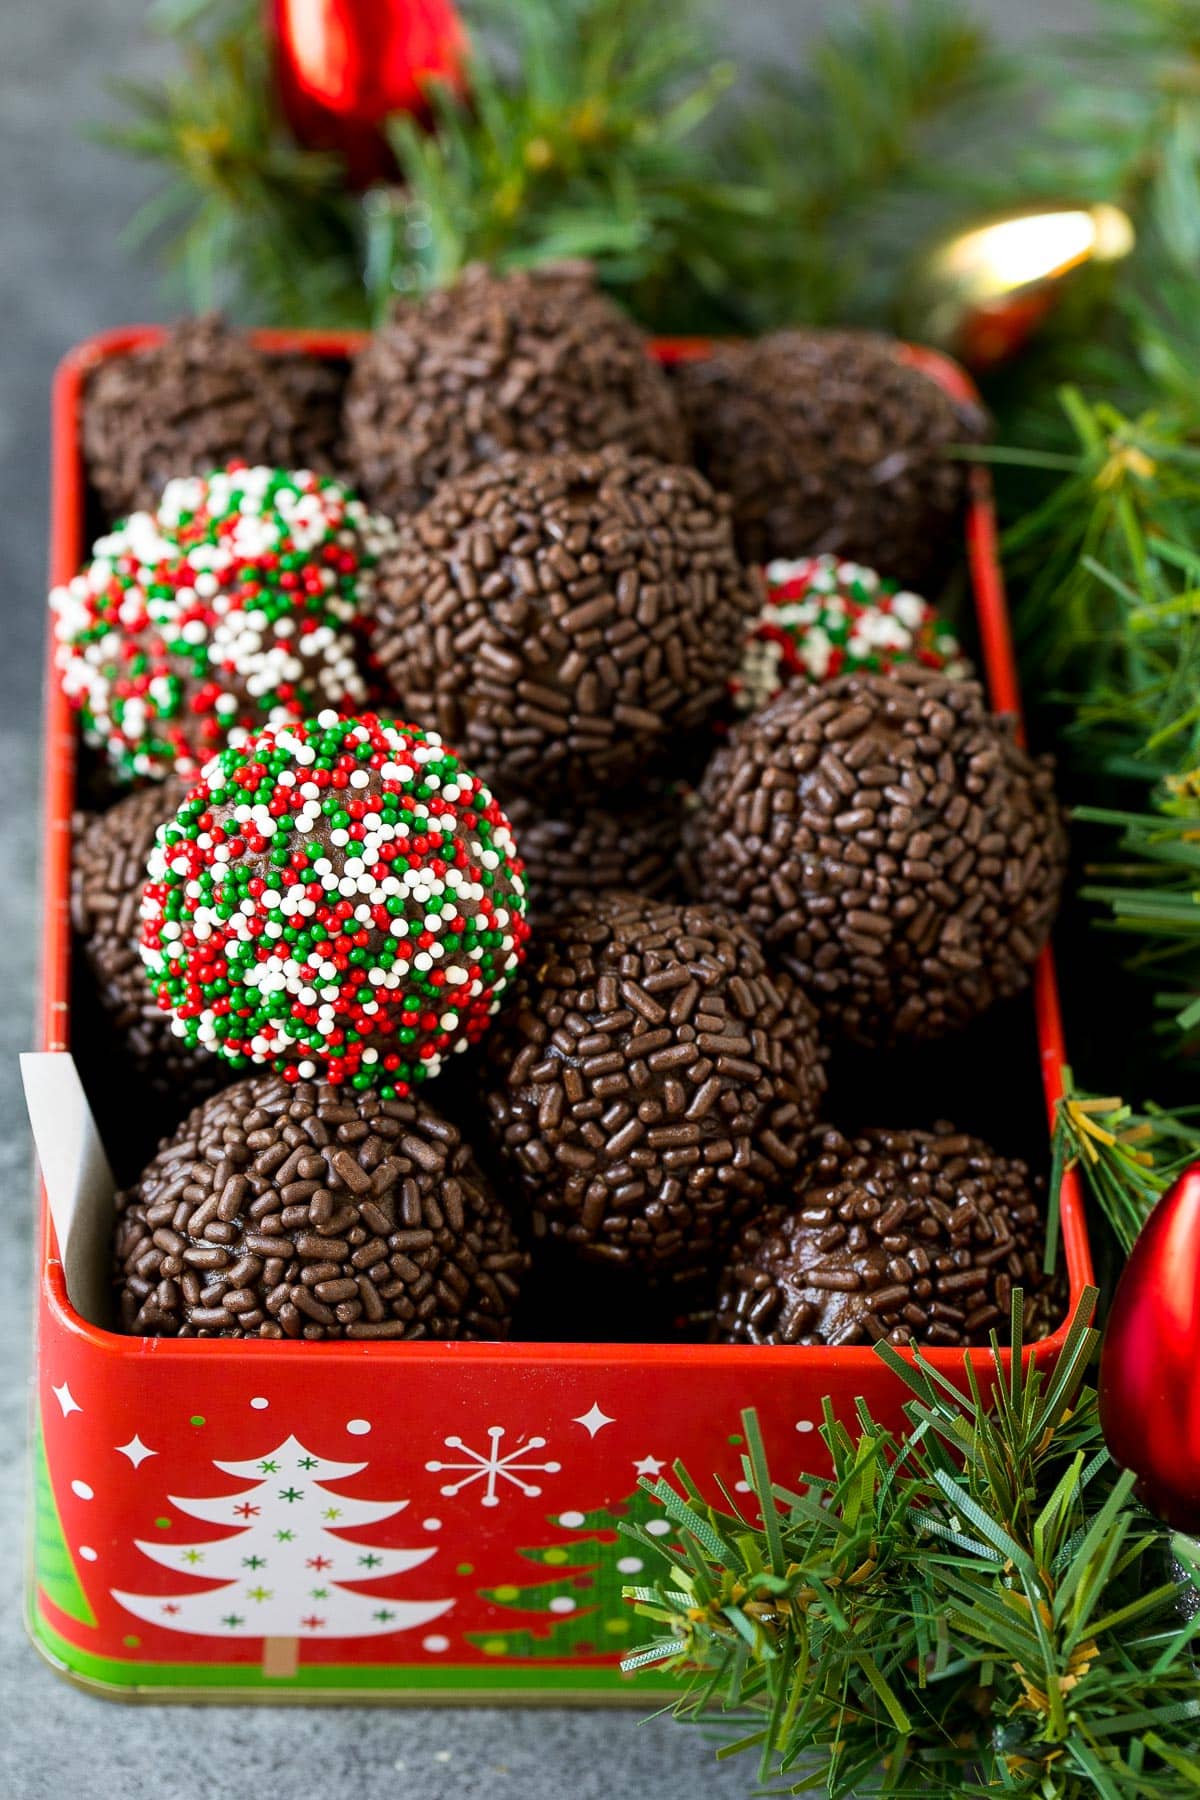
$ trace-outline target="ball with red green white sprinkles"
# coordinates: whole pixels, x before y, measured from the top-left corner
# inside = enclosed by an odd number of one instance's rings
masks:
[[[885,673],[901,663],[915,663],[959,678],[971,673],[953,634],[928,602],[868,568],[827,554],[798,560],[777,560],[766,566],[767,601],[746,642],[742,662],[729,686],[739,710],[750,713],[774,698],[793,680],[820,681],[858,671]]]
[[[523,872],[508,821],[490,791],[434,734],[370,714],[349,720],[326,710],[314,721],[273,726],[211,760],[172,821],[160,827],[142,898],[140,951],[159,1005],[173,1014],[172,1030],[190,1045],[204,1046],[238,1066],[272,1064],[287,1078],[376,1087],[385,1098],[401,1098],[482,1035],[521,959],[529,935]]]
[[[156,512],[133,514],[94,544],[92,562],[74,579],[51,595],[60,679],[91,743],[104,750],[119,779],[194,775],[217,750],[272,721],[311,717],[325,706],[360,711],[366,698],[353,627],[370,609],[376,564],[393,531],[339,483],[309,472],[233,465],[210,475],[168,482]]]

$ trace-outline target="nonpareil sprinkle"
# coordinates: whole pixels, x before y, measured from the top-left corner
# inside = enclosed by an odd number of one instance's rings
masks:
[[[366,701],[356,638],[372,598],[375,565],[392,532],[340,483],[311,473],[234,465],[206,476],[169,481],[156,511],[133,514],[94,544],[92,560],[77,577],[51,595],[60,679],[91,743],[103,750],[120,780],[196,774],[211,755],[269,722],[309,717],[326,705],[352,711]]]
[[[234,1063],[274,1065],[288,1080],[375,1087],[386,1098],[403,1097],[483,1032],[523,954],[527,936],[525,881],[508,822],[489,790],[435,735],[369,714],[348,720],[327,709],[313,721],[273,726],[211,762],[176,814],[158,833],[142,901],[141,953],[160,1006],[172,1014],[175,1034]]]

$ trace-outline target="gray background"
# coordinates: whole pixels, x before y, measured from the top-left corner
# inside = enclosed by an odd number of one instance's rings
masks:
[[[113,323],[170,316],[153,271],[131,260],[120,240],[123,227],[150,184],[145,171],[84,141],[76,127],[104,113],[104,80],[112,73],[147,75],[161,62],[161,49],[145,36],[142,0],[4,0],[0,25],[0,163],[4,204],[0,260],[0,494],[0,602],[6,631],[0,665],[0,766],[10,770],[1,837],[10,872],[0,883],[0,1249],[6,1300],[0,1315],[0,1695],[0,1800],[55,1800],[75,1790],[99,1800],[222,1800],[263,1790],[298,1800],[352,1788],[402,1796],[596,1800],[615,1791],[670,1800],[747,1795],[754,1784],[751,1766],[716,1765],[700,1736],[664,1720],[642,1723],[638,1714],[564,1711],[270,1711],[118,1707],[80,1695],[44,1670],[25,1640],[21,1623],[32,1181],[28,1140],[16,1079],[16,1057],[31,1041],[39,917],[35,890],[39,698],[43,656],[48,384],[54,362],[71,342]],[[732,50],[797,60],[814,25],[835,15],[842,0],[748,0],[734,8],[716,0]],[[1089,0],[1004,0],[985,9],[1008,36],[1087,22]]]

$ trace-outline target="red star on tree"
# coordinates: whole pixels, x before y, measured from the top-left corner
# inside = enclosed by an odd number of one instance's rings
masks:
[[[306,1629],[315,1630],[321,1628],[326,1623],[323,1619],[319,1618],[314,1615],[310,1615],[301,1621],[302,1626]]]
[[[244,1503],[234,1508],[234,1511],[237,1516],[248,1518],[259,1515],[260,1509],[258,1506]]]
[[[317,1571],[322,1571],[333,1566],[331,1559],[318,1555],[307,1560],[306,1566]]]

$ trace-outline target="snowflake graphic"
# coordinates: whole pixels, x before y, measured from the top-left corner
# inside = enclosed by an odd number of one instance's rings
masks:
[[[560,1462],[551,1460],[540,1462],[526,1460],[528,1453],[545,1447],[547,1440],[540,1436],[528,1437],[506,1453],[500,1449],[506,1428],[494,1424],[488,1428],[490,1446],[487,1452],[471,1449],[457,1434],[443,1439],[447,1447],[461,1452],[467,1460],[454,1462],[428,1461],[425,1466],[430,1473],[465,1471],[462,1479],[442,1486],[439,1492],[446,1497],[454,1497],[477,1480],[486,1481],[480,1504],[490,1508],[501,1503],[497,1489],[500,1480],[509,1482],[530,1498],[542,1493],[541,1487],[522,1478],[529,1473],[558,1473],[562,1466]]]

